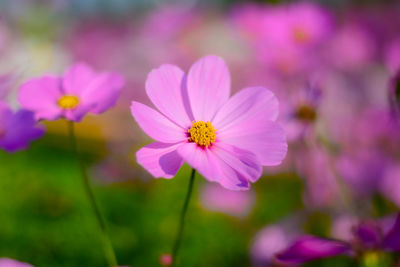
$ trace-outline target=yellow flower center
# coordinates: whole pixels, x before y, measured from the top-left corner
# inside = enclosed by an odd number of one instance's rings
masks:
[[[73,95],[65,95],[59,98],[57,103],[59,107],[60,107],[63,109],[72,109],[76,108],[76,107],[80,102],[79,98]]]
[[[212,124],[208,121],[207,122],[199,121],[193,121],[191,127],[188,131],[189,138],[188,141],[190,142],[194,142],[200,146],[208,148],[216,139],[216,130]]]

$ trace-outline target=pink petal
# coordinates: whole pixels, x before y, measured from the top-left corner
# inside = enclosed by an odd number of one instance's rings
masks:
[[[148,76],[146,82],[146,90],[147,94],[153,103],[164,115],[184,128],[190,127],[193,118],[190,119],[188,115],[191,112],[189,104],[187,100],[185,101],[182,94],[185,85],[183,81],[185,76],[183,71],[179,68],[173,65],[167,65],[167,64],[151,71]]]
[[[221,131],[230,126],[238,123],[242,121],[257,118],[261,118],[274,121],[277,118],[279,110],[279,105],[278,101],[272,92],[263,87],[250,87],[242,90],[236,94],[224,105],[221,108],[216,115],[212,122],[217,130]]]
[[[174,177],[177,172],[182,165],[183,161],[182,157],[178,154],[176,150],[182,143],[172,145],[156,142],[143,147],[136,154],[137,159],[138,163],[142,166],[156,178],[162,177],[166,178],[170,178]]]
[[[86,105],[83,103],[79,103],[79,104],[76,108],[72,109],[68,109],[64,110],[64,117],[68,120],[78,122],[80,122],[83,118],[93,107],[93,105]]]
[[[105,111],[111,107],[115,105],[120,95],[121,90],[125,83],[123,77],[117,73],[106,72],[97,75],[91,80],[80,94],[81,98],[83,104],[88,105],[92,105],[90,112],[97,114],[101,113]]]
[[[187,82],[188,95],[194,119],[197,121],[201,120],[204,121],[211,121],[220,107],[228,100],[230,92],[230,75],[227,67],[224,61],[220,57],[214,56],[206,56],[194,63],[189,72]]]
[[[36,119],[42,119],[53,120],[58,118],[62,116],[63,112],[57,104],[58,99],[62,96],[61,87],[61,78],[52,76],[46,76],[39,78],[30,80],[21,85],[19,91],[18,100],[24,109],[34,111]]]
[[[329,239],[325,239],[312,236],[304,236],[295,242],[289,247],[285,250],[277,254],[277,259],[284,263],[301,263],[317,259],[324,258],[332,257],[350,252],[351,248],[350,244],[343,242]]]
[[[63,77],[63,93],[78,96],[80,96],[83,89],[85,89],[91,80],[95,78],[95,72],[90,66],[85,63],[80,62],[67,69]]]
[[[178,148],[178,152],[186,162],[194,168],[209,181],[217,182],[227,189],[234,190],[248,190],[250,186],[250,181],[253,182],[259,178],[261,174],[261,167],[255,155],[249,152],[231,146],[214,143],[213,149],[204,149],[198,146],[194,143],[186,143]]]
[[[222,131],[218,131],[218,138],[223,142],[252,152],[258,157],[262,165],[269,166],[274,166],[280,164],[286,156],[287,148],[286,136],[282,128],[275,122],[265,119],[261,120],[245,120],[233,125]]]
[[[158,112],[151,108],[143,104],[133,101],[131,105],[131,111],[133,116],[137,122],[144,132],[152,138],[158,141],[165,143],[175,143],[184,141],[187,139],[185,130],[172,122],[164,116]]]

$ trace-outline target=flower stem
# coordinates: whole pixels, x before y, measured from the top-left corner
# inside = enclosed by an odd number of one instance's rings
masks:
[[[100,228],[101,238],[103,245],[103,247],[108,264],[109,267],[117,267],[118,265],[111,241],[107,233],[107,229],[104,217],[103,216],[95,199],[94,193],[93,193],[87,173],[85,169],[85,165],[80,157],[78,152],[77,141],[75,134],[74,123],[73,121],[68,121],[68,126],[71,144],[79,165],[84,186],[86,193],[95,216],[98,222]]]
[[[172,252],[172,265],[170,266],[175,266],[177,261],[177,257],[181,242],[184,228],[185,224],[185,217],[193,189],[194,182],[195,178],[195,174],[196,170],[192,169],[191,175],[185,200],[184,203],[180,216],[179,226]]]

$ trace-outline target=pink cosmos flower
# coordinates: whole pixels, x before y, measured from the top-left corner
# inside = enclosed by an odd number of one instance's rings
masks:
[[[34,118],[34,114],[32,112],[25,110],[20,110],[14,113],[5,103],[0,101],[0,149],[3,149],[9,152],[14,152],[18,150],[25,149],[29,146],[30,141],[37,139],[43,136],[44,132],[42,128],[36,126],[36,122]]]
[[[250,87],[244,89],[229,99],[230,89],[230,77],[228,69],[224,61],[216,56],[206,56],[195,62],[190,69],[187,76],[180,68],[173,65],[163,65],[149,73],[146,83],[146,92],[158,111],[140,103],[133,101],[131,107],[132,114],[139,125],[155,142],[144,147],[137,152],[137,161],[155,177],[172,178],[185,161],[194,168],[209,181],[217,182],[227,189],[236,190],[248,190],[251,182],[256,182],[261,175],[263,165],[268,166],[277,165],[281,163],[286,154],[287,148],[286,138],[282,129],[275,121],[278,114],[278,102],[273,93],[263,87]]]
[[[6,258],[0,258],[0,267],[33,267],[33,266],[27,263],[20,262],[12,259]]]
[[[110,72],[97,73],[89,66],[83,63],[78,63],[68,69],[62,77],[47,75],[27,81],[20,87],[18,100],[23,107],[34,112],[36,119],[54,120],[63,117],[72,121],[80,121],[88,111],[97,114],[102,113],[115,104],[119,96],[121,89],[124,85],[124,80],[119,74]]]

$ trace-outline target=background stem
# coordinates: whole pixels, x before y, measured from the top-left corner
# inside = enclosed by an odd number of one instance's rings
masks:
[[[181,242],[182,238],[182,236],[185,224],[185,217],[193,189],[194,182],[195,178],[195,169],[192,169],[191,175],[186,196],[182,210],[180,215],[180,219],[179,226],[175,241],[172,252],[172,266],[175,266],[177,261],[177,257]]]
[[[108,266],[113,267],[117,267],[118,265],[111,241],[107,233],[107,230],[104,218],[95,199],[94,194],[91,187],[88,176],[86,172],[84,163],[80,157],[78,152],[77,141],[75,134],[74,123],[73,121],[68,121],[68,126],[71,143],[72,147],[77,159],[81,173],[82,178],[85,190],[91,206],[99,225],[103,247],[108,264]]]

